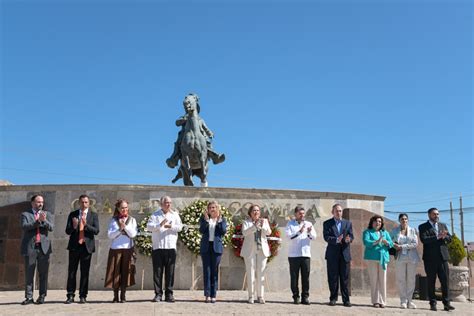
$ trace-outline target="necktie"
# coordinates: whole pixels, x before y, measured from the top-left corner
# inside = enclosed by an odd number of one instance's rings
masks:
[[[40,231],[38,226],[36,230],[35,243],[40,243]],[[39,212],[35,212],[34,215],[36,222],[39,218]]]
[[[86,218],[86,215],[83,211],[82,214],[79,225],[79,244],[83,244],[84,240],[84,224],[83,224]]]
[[[436,222],[435,224],[434,222],[433,227],[435,231],[436,235],[438,235],[438,226]]]

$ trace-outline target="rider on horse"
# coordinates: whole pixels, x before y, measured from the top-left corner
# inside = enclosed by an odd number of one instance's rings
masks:
[[[166,164],[171,168],[175,168],[178,164],[180,158],[182,157],[180,147],[183,138],[184,130],[188,117],[188,112],[186,114],[180,117],[176,121],[176,126],[181,126],[181,130],[178,134],[178,138],[174,144],[174,150],[171,156],[166,160]],[[200,126],[202,134],[206,137],[207,149],[208,157],[212,160],[214,164],[219,164],[225,160],[225,155],[216,153],[212,148],[211,141],[213,137],[213,133],[207,126],[202,118],[198,118],[200,119]],[[198,113],[200,112],[199,97],[195,94],[190,93],[188,96],[192,96],[196,99]],[[186,112],[186,106],[184,106]]]

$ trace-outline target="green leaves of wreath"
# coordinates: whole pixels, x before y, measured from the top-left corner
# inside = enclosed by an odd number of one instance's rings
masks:
[[[179,212],[180,217],[183,224],[183,230],[178,235],[179,238],[184,245],[193,253],[197,255],[200,253],[200,247],[201,235],[199,231],[199,219],[207,207],[209,201],[205,200],[197,200]],[[146,228],[149,216],[146,216],[139,224],[139,229],[140,233],[135,240],[139,252],[147,256],[151,256],[152,250],[151,234],[147,233]],[[221,205],[221,216],[227,221],[227,232],[223,239],[224,248],[231,244],[233,228],[232,216],[229,210]]]

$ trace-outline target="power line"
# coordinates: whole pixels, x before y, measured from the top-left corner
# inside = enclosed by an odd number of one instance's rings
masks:
[[[397,207],[402,206],[417,205],[430,203],[435,202],[450,200],[454,200],[453,199],[452,195],[451,197],[437,199],[435,200],[424,201],[400,204],[392,205],[386,205],[386,207]],[[469,197],[474,196],[474,193],[470,193],[468,194],[462,194],[463,198],[465,197]]]
[[[414,214],[425,214],[428,212],[426,211],[396,211],[384,210],[385,213],[390,213],[397,214],[401,213]],[[465,213],[469,213],[474,212],[474,207],[468,207],[464,208],[463,206],[463,212]],[[437,210],[441,213],[442,212],[450,212],[449,208],[444,210]],[[460,209],[458,207],[457,209],[453,209],[453,211],[458,211],[459,213]]]

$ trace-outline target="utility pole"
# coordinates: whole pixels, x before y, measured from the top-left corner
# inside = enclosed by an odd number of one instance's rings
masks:
[[[462,196],[460,196],[460,220],[461,238],[463,247],[465,246],[464,233],[464,224],[463,217],[462,200]]]
[[[450,210],[451,226],[451,232],[452,234],[456,233],[454,231],[454,227],[453,212],[452,201],[450,201]]]

